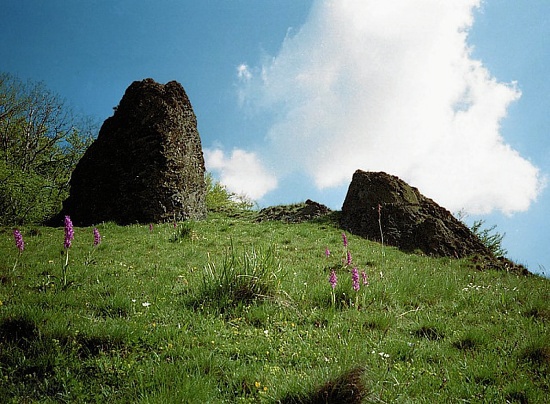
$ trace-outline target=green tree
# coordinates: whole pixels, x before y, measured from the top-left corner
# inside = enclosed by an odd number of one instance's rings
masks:
[[[58,96],[47,89],[43,83],[24,82],[7,73],[0,73],[0,224],[7,225],[45,221],[59,211],[62,202],[68,195],[70,176],[76,164],[93,139],[92,135],[98,127],[90,119],[75,115]]]
[[[245,196],[236,194],[229,191],[220,182],[215,180],[210,172],[207,172],[205,176],[207,194],[206,192],[206,203],[208,211],[216,212],[225,211],[245,211],[250,210],[255,206],[254,202]]]

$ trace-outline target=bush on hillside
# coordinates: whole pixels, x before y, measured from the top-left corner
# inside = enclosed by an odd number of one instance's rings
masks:
[[[206,196],[206,200],[207,210],[211,212],[225,212],[250,210],[255,206],[254,202],[245,196],[236,194],[228,191],[226,187],[218,181],[213,178],[212,174],[208,172],[205,177],[207,193]]]
[[[472,224],[471,229],[472,231],[493,254],[496,257],[502,257],[506,256],[508,252],[502,245],[503,238],[505,237],[505,233],[501,234],[495,231],[497,226],[495,225],[488,228],[483,228],[486,220],[477,220]]]

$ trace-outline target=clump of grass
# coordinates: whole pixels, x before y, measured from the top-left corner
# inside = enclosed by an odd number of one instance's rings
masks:
[[[422,338],[433,341],[443,339],[445,336],[444,332],[440,330],[437,326],[430,324],[426,324],[412,331],[412,334],[418,338]]]
[[[200,294],[201,299],[213,303],[221,308],[241,305],[277,297],[280,285],[279,278],[281,270],[280,265],[275,255],[275,248],[271,246],[267,248],[256,248],[252,246],[249,251],[245,251],[239,255],[232,242],[224,256],[220,267],[211,261],[205,267],[202,289]]]
[[[544,340],[537,340],[530,343],[521,351],[520,356],[520,360],[531,365],[539,367],[544,367],[550,369],[550,345]]]
[[[174,223],[174,233],[170,236],[169,241],[173,243],[180,243],[186,240],[189,240],[193,238],[193,223],[188,221],[187,221],[180,224]]]
[[[394,319],[386,314],[382,313],[372,313],[367,319],[364,323],[364,328],[367,330],[376,330],[386,332],[390,329],[393,324]]]
[[[541,304],[537,302],[537,303],[530,306],[524,313],[525,316],[544,322],[550,321],[550,308],[546,305]]]
[[[462,337],[455,341],[452,345],[456,348],[460,350],[465,351],[475,350],[480,348],[487,344],[487,336],[483,332],[476,330],[468,330]]]
[[[518,383],[515,383],[508,387],[506,392],[505,397],[507,403],[514,403],[525,404],[529,403],[529,396],[524,386]]]
[[[364,369],[360,366],[347,371],[334,379],[330,380],[323,384],[315,388],[312,392],[305,394],[289,394],[279,401],[281,404],[306,404],[327,403],[360,404],[367,395],[368,391],[363,380]]]

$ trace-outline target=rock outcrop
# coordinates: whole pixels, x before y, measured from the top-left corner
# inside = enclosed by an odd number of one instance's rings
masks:
[[[276,220],[291,223],[299,223],[320,218],[329,214],[332,212],[327,206],[308,199],[303,203],[288,205],[283,205],[264,208],[258,214],[257,221],[261,222],[262,221]]]
[[[354,174],[343,205],[340,225],[344,229],[368,239],[381,241],[381,229],[385,243],[407,251],[415,251],[419,250],[428,255],[437,256],[447,256],[460,258],[477,254],[484,256],[493,256],[489,250],[472,231],[448,211],[397,177],[381,172],[367,172],[358,169]]]
[[[119,224],[144,223],[204,218],[206,211],[206,187],[204,177],[205,169],[200,137],[197,128],[197,121],[190,102],[181,84],[172,81],[164,85],[149,79],[134,82],[128,87],[113,116],[107,119],[102,126],[98,137],[88,149],[74,170],[70,184],[70,195],[63,205],[62,215],[69,214],[76,225],[90,225],[105,221],[113,221]]]

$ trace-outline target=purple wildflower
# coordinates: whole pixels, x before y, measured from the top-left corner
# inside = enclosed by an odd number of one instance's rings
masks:
[[[361,271],[362,282],[364,286],[368,286],[369,284],[368,277],[365,271]]]
[[[360,290],[359,275],[358,269],[355,266],[352,270],[351,274],[352,278],[352,284],[353,288],[356,292]]]
[[[331,252],[330,251],[328,248],[328,246],[325,250],[325,256],[326,258],[330,257]]]
[[[153,224],[151,224],[153,223],[149,224],[149,230],[151,234],[153,231]]]
[[[69,216],[65,216],[64,225],[65,229],[65,233],[64,246],[67,249],[71,247],[71,243],[74,238],[74,231],[72,222]]]
[[[348,241],[345,233],[342,233],[342,238],[344,247],[347,247],[348,245]]]
[[[18,248],[20,252],[23,252],[24,250],[24,243],[22,235],[19,230],[15,229],[13,233],[15,240],[16,247]]]
[[[346,264],[347,266],[351,265],[352,261],[352,258],[351,253],[348,249],[346,256]]]
[[[93,231],[94,240],[93,244],[94,246],[98,246],[101,242],[101,236],[99,230],[96,228],[94,228]]]
[[[329,277],[329,282],[332,288],[335,289],[338,279],[337,281],[337,276],[335,270],[332,270]]]
[[[173,225],[174,229],[177,228],[177,222],[175,221],[174,220]]]

